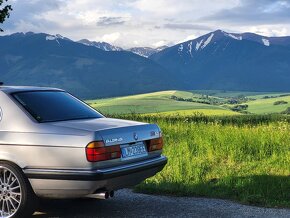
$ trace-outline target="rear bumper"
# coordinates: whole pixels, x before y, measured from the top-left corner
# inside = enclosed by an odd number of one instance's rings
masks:
[[[67,180],[90,181],[95,181],[108,179],[127,175],[152,169],[157,168],[163,169],[167,162],[167,158],[164,156],[160,156],[160,157],[152,159],[117,167],[89,171],[71,170],[66,170],[44,169],[27,169],[23,170],[25,175],[30,179],[42,179],[63,180]]]
[[[95,193],[98,189],[115,190],[133,186],[154,175],[163,169],[167,162],[167,157],[162,156],[148,160],[145,160],[137,163],[133,163],[122,166],[110,168],[94,170],[92,171],[66,170],[30,169],[25,169],[24,172],[28,178],[35,193],[40,197],[57,198],[74,198],[83,197]]]

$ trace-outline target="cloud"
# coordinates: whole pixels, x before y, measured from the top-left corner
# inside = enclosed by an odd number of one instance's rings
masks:
[[[282,36],[289,35],[290,32],[289,31],[285,26],[286,25],[272,26],[264,25],[266,26],[256,26],[250,27],[248,31],[251,32],[253,32],[261,35],[270,36]]]
[[[290,0],[184,0],[124,0],[120,1],[112,0],[51,0],[47,1],[41,0],[9,0],[13,8],[10,18],[1,26],[5,31],[2,35],[15,32],[25,32],[30,31],[54,34],[58,33],[74,40],[78,40],[84,38],[95,41],[106,41],[125,48],[136,46],[157,46],[165,44],[177,43],[185,40],[194,38],[217,29],[221,29],[231,32],[254,32],[263,35],[283,35],[290,34]]]
[[[119,25],[123,24],[127,21],[128,21],[129,18],[127,17],[111,17],[103,16],[102,18],[101,16],[97,22],[97,26],[102,26],[115,25]]]
[[[188,35],[187,37],[182,40],[178,41],[178,43],[180,43],[195,39],[196,37],[197,39],[197,35],[193,34],[192,35]]]
[[[152,47],[157,47],[155,48],[163,46],[168,45],[168,42],[164,40],[160,40],[162,41],[159,41],[155,43],[151,44],[154,46]]]
[[[103,41],[110,43],[113,43],[120,38],[121,34],[119,32],[116,32],[112,33],[103,35],[102,40]]]
[[[211,31],[214,29],[208,26],[195,24],[187,23],[167,23],[162,27],[172,29],[177,29],[194,30],[202,30]]]
[[[245,25],[255,24],[260,25],[289,23],[290,17],[290,1],[284,0],[244,0],[239,2],[241,3],[234,8],[228,9],[224,9],[219,11],[209,16],[205,16],[199,20],[206,21],[220,21],[228,23],[235,23]]]

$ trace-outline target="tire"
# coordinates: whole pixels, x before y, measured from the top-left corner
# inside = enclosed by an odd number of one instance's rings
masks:
[[[16,165],[12,163],[4,161],[0,161],[0,217],[7,218],[22,218],[31,216],[35,210],[36,206],[36,197],[28,180],[25,176],[20,168]]]

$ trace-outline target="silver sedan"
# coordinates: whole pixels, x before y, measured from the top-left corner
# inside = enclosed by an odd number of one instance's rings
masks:
[[[35,202],[37,197],[54,198],[70,198],[89,197],[106,199],[113,196],[115,190],[135,185],[161,171],[167,162],[167,158],[162,155],[163,142],[160,128],[156,125],[124,120],[107,118],[90,107],[77,98],[62,90],[51,88],[27,87],[0,86],[0,217],[25,217],[33,213],[35,209]]]

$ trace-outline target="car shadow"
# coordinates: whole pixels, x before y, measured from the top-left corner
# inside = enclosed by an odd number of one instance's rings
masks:
[[[113,199],[105,200],[93,199],[86,198],[82,199],[72,199],[68,200],[42,199],[39,200],[39,205],[37,210],[32,217],[42,218],[47,217],[71,217],[69,218],[76,217],[120,217],[122,208],[118,208],[117,204],[117,200]]]
[[[91,199],[87,198],[68,200],[55,200],[41,199],[38,209],[33,217],[38,218],[50,217],[57,218],[80,218],[103,217],[174,217],[178,216],[193,217],[224,217],[247,216],[251,214],[258,217],[264,217],[265,214],[269,215],[277,213],[276,215],[282,217],[289,213],[289,209],[280,209],[251,207],[226,200],[210,199],[207,197],[229,199],[252,205],[265,206],[270,202],[270,204],[288,208],[289,206],[290,180],[290,176],[253,175],[246,177],[232,177],[220,179],[213,179],[207,182],[196,184],[189,187],[182,183],[179,189],[192,190],[186,194],[188,197],[179,198],[173,197],[156,195],[162,189],[162,193],[166,193],[167,188],[167,194],[177,193],[173,183],[164,184],[160,184],[159,189],[151,189],[151,195],[134,193],[131,189],[125,189],[117,191],[114,198],[106,200]],[[202,198],[192,198],[188,196],[198,196]],[[202,196],[208,196],[204,199]]]

